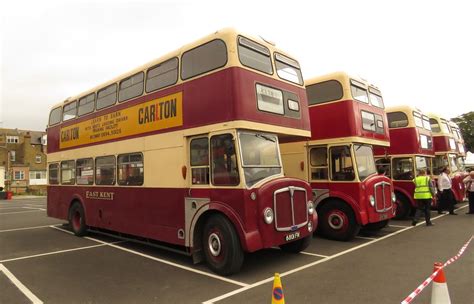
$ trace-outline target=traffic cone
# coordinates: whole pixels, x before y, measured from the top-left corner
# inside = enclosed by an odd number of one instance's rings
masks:
[[[440,263],[435,263],[434,266],[434,272],[440,269],[433,281],[431,299],[431,304],[451,304],[450,298],[447,285],[445,276],[442,268],[442,264]]]
[[[279,274],[277,273],[275,273],[273,286],[272,295],[272,304],[283,304],[285,303],[283,291]]]

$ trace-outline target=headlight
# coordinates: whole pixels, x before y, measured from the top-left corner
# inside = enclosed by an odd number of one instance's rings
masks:
[[[312,232],[313,228],[313,225],[311,221],[309,221],[307,227],[308,227],[308,231],[311,232]]]
[[[373,196],[371,195],[369,198],[370,203],[373,208],[375,205],[375,200]]]
[[[307,204],[308,214],[311,215],[314,213],[314,205],[312,201],[308,201]]]
[[[266,208],[263,213],[264,218],[264,222],[267,224],[271,224],[273,221],[274,217],[273,210],[270,208]]]
[[[396,196],[394,192],[392,192],[391,195],[392,203],[395,203],[396,201]]]

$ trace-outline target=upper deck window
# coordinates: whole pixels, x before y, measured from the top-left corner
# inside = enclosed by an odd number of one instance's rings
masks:
[[[97,110],[108,107],[116,103],[117,97],[117,86],[116,84],[112,84],[105,88],[98,91],[97,100],[97,104],[96,106]]]
[[[75,101],[68,104],[63,107],[63,121],[66,121],[75,118],[77,115],[77,101]]]
[[[283,55],[279,54],[280,53],[275,53],[275,63],[278,76],[282,79],[301,85],[303,85],[303,79],[299,63],[295,60]]]
[[[420,134],[420,142],[421,148],[426,149],[432,149],[432,138],[429,136],[425,136],[427,135]]]
[[[408,125],[408,118],[406,114],[402,112],[390,112],[392,113],[387,113],[387,117],[389,126],[389,128],[396,128],[407,127]]]
[[[423,115],[422,118],[423,126],[426,130],[430,130],[431,132],[431,127],[429,119],[427,116]]]
[[[141,95],[143,94],[144,80],[144,74],[145,73],[141,72],[139,73],[134,75],[121,81],[120,83],[119,94],[119,102],[122,102]]]
[[[376,130],[376,126],[375,117],[374,113],[367,112],[365,111],[361,111],[362,117],[362,128],[366,130],[375,132]]]
[[[342,85],[339,81],[335,80],[329,80],[322,82],[313,84],[306,86],[306,91],[309,105],[319,104],[332,101],[339,100],[343,97],[343,89]]]
[[[270,50],[264,46],[248,39],[243,37],[238,37],[238,44],[239,60],[243,65],[257,70],[269,74],[273,74],[273,69],[270,54],[271,56]]]
[[[442,119],[441,122],[441,128],[443,133],[451,133],[450,127],[449,126],[446,120]]]
[[[361,83],[355,80],[351,79],[351,92],[354,99],[368,104],[369,103],[367,91],[365,88],[364,84]]]
[[[184,53],[182,56],[181,77],[183,80],[188,79],[224,66],[227,62],[227,49],[225,43],[221,40],[214,40],[197,47]]]
[[[421,128],[425,127],[423,125],[423,122],[421,114],[418,112],[414,111],[413,114],[414,119],[415,123],[416,126]]]
[[[383,99],[382,98],[381,93],[379,90],[372,87],[369,87],[369,100],[372,105],[376,107],[381,108],[383,109],[384,107]]]
[[[93,93],[79,99],[78,114],[78,116],[84,115],[89,113],[93,112],[94,108],[95,98],[95,93]]]
[[[50,112],[49,121],[49,126],[54,125],[60,122],[61,121],[62,107],[58,107],[54,109]]]
[[[178,79],[178,62],[179,62],[178,58],[173,58],[149,69],[147,73],[146,88],[146,92],[150,92],[161,89],[168,86],[172,85],[176,83]]]
[[[435,132],[441,132],[440,124],[439,123],[436,119],[432,118],[429,119],[429,120],[431,128],[432,131]]]

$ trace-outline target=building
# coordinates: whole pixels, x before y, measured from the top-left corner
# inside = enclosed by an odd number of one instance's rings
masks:
[[[4,169],[4,185],[0,185],[0,187],[4,187],[15,193],[21,193],[46,194],[47,177],[46,172],[47,165],[46,154],[46,132],[0,128],[0,167]]]

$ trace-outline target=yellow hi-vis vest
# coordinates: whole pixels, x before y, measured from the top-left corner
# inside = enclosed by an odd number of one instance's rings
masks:
[[[431,199],[432,195],[430,190],[429,185],[430,178],[427,176],[419,176],[414,179],[415,186],[414,197],[416,199]]]

